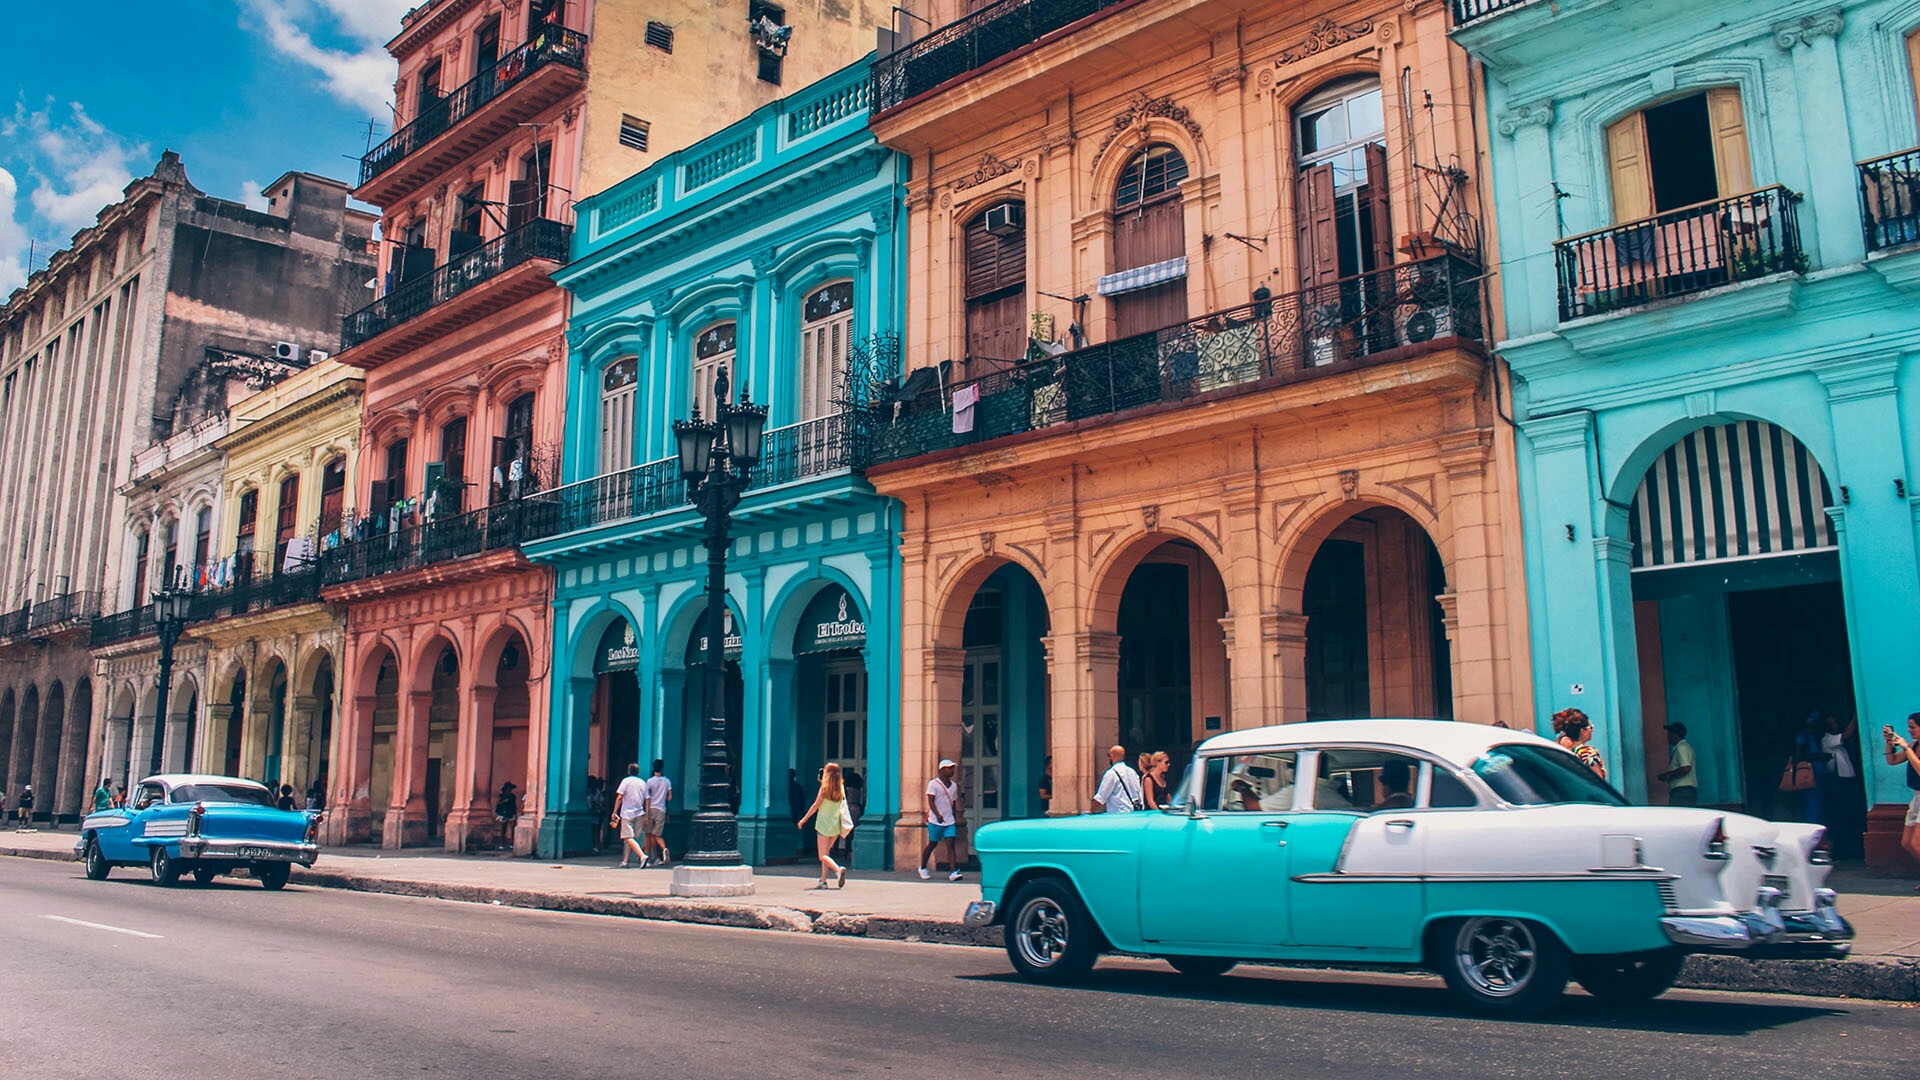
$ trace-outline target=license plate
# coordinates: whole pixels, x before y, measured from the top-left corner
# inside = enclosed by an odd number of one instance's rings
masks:
[[[1785,875],[1763,874],[1762,883],[1763,887],[1775,889],[1780,892],[1783,901],[1790,898],[1791,892],[1791,885],[1790,878]]]
[[[268,849],[255,846],[239,846],[238,855],[242,858],[259,859],[268,857],[269,853]]]

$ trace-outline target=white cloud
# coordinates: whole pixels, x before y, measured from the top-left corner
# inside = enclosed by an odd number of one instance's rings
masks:
[[[0,168],[0,301],[26,281],[25,262],[29,243],[27,231],[16,218],[18,184],[13,174],[4,168]]]
[[[0,122],[0,134],[31,154],[30,176],[34,183],[28,199],[40,226],[59,231],[58,239],[65,240],[72,232],[92,224],[101,208],[118,201],[134,174],[133,169],[146,154],[145,146],[123,139],[91,118],[79,102],[68,103],[63,110],[50,100],[40,110],[30,110],[19,101],[11,118]]]
[[[388,118],[396,65],[382,45],[400,30],[400,17],[416,0],[241,0],[244,26],[261,33],[275,51],[315,72],[331,96],[383,120]]]
[[[265,212],[269,207],[269,203],[263,192],[263,186],[260,182],[252,180],[244,180],[241,185],[241,202],[249,208],[258,211]]]

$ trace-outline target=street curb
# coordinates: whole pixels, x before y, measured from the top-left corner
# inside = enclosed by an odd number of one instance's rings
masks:
[[[462,884],[394,880],[336,870],[295,868],[293,882],[323,888],[501,906],[691,924],[885,940],[1000,948],[1004,939],[999,927],[968,927],[956,921],[847,913],[786,907],[653,898],[622,898]],[[1920,1003],[1920,961],[1840,960],[1749,960],[1732,956],[1690,956],[1675,986],[1689,989],[1768,993]],[[0,846],[0,855],[54,861],[74,861],[70,852]]]

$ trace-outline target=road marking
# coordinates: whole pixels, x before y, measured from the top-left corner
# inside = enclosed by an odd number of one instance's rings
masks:
[[[161,935],[82,920],[56,915],[49,914],[42,916],[51,920],[77,926],[118,933],[148,939],[162,939]]]

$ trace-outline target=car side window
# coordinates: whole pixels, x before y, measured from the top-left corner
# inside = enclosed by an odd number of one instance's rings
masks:
[[[1435,809],[1452,808],[1471,808],[1478,806],[1478,800],[1473,791],[1450,770],[1434,765],[1431,776],[1428,806]]]
[[[158,784],[142,784],[138,790],[134,805],[134,810],[142,810],[164,801],[164,791]]]
[[[1351,749],[1328,749],[1322,751],[1312,801],[1313,809],[1366,812],[1413,809],[1420,761],[1410,756],[1386,751]]]
[[[1289,812],[1293,807],[1298,754],[1292,751],[1280,752],[1269,751],[1209,758],[1208,800],[1212,808],[1222,812],[1274,813]]]

